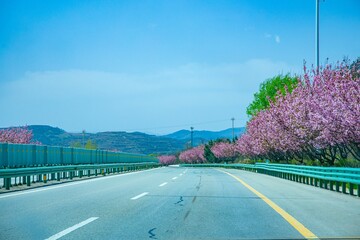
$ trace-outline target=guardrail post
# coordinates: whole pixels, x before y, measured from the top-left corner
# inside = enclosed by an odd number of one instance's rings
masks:
[[[335,188],[337,192],[341,191],[339,189],[340,185],[339,182],[336,181],[335,184]]]
[[[47,183],[47,174],[44,174],[43,177],[43,182],[46,183]]]
[[[10,189],[11,178],[4,178],[5,189],[7,190],[11,190]]]
[[[98,173],[97,169],[93,170],[95,171],[95,176],[99,175],[98,174]]]
[[[349,194],[351,195],[355,195],[353,193],[354,185],[351,183],[349,183]]]
[[[72,171],[70,171],[70,180],[74,179],[73,178],[73,176],[74,172]]]
[[[360,197],[360,184],[358,185],[357,186],[357,196]]]
[[[26,176],[26,182],[27,186],[30,186],[31,184],[30,176]]]
[[[346,194],[347,193],[346,188],[346,183],[344,182],[342,182],[342,193]]]
[[[330,183],[330,190],[333,191],[333,184],[334,186],[333,181],[329,181]]]
[[[88,170],[87,176],[90,177],[91,175],[91,170]]]
[[[62,173],[58,172],[56,173],[57,177],[56,175],[57,179],[57,181],[60,181],[61,176],[59,175]]]
[[[23,180],[22,183],[25,184],[26,184],[27,180],[26,182],[26,176],[23,176]]]
[[[83,174],[83,171],[81,169],[79,172],[79,178],[82,178]]]

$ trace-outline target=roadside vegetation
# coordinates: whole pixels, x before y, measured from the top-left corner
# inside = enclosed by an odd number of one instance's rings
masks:
[[[94,150],[98,149],[97,144],[94,142],[90,140],[87,140],[86,144],[85,145],[78,141],[76,142],[71,143],[70,146],[70,147],[77,148],[84,148],[90,150]]]
[[[173,162],[194,163],[208,162],[212,163],[229,162],[252,162],[269,160],[270,162],[300,164],[328,166],[360,166],[360,59],[350,64],[346,61],[333,65],[327,65],[318,69],[307,69],[304,63],[304,73],[300,76],[292,77],[288,75],[280,75],[270,79],[261,84],[259,92],[254,94],[254,101],[246,108],[250,119],[247,124],[245,133],[235,141],[225,140],[211,141],[207,144],[186,150],[173,157]]]
[[[27,144],[35,144],[40,145],[41,143],[33,140],[33,134],[31,130],[29,130],[26,126],[24,127],[17,127],[5,129],[0,129],[0,143],[8,143]]]

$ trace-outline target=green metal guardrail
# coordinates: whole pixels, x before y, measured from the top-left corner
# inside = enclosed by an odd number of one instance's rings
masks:
[[[20,144],[0,143],[0,168],[27,167],[62,165],[89,164],[127,163],[144,162],[158,162],[157,158],[145,155],[99,150],[92,150],[76,148],[49,146],[38,145]]]
[[[30,187],[31,183],[40,182],[46,183],[53,180],[60,181],[63,179],[72,179],[76,177],[83,178],[81,177],[87,176],[88,177],[101,175],[105,176],[106,174],[126,172],[127,171],[133,171],[152,168],[160,166],[156,163],[124,163],[120,164],[104,164],[82,165],[53,166],[49,167],[21,168],[0,169],[0,178],[4,178],[4,186],[6,190],[9,190],[12,185],[11,183],[14,179],[15,185],[20,184],[25,184]]]
[[[257,164],[183,164],[180,166],[189,167],[214,167],[231,168],[245,170],[269,175],[309,185],[344,193],[348,193],[351,195],[355,195],[354,191],[357,187],[357,196],[360,197],[360,168],[327,167],[306,166],[285,164],[255,163]]]

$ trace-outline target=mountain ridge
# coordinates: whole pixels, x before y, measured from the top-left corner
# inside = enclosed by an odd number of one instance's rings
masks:
[[[82,144],[87,141],[90,140],[96,144],[99,149],[108,150],[113,150],[132,153],[151,154],[173,154],[181,151],[190,146],[191,137],[190,131],[184,129],[165,135],[158,136],[139,132],[111,131],[92,133],[74,133],[68,132],[58,127],[54,127],[47,125],[29,125],[27,128],[33,132],[33,140],[38,141],[45,145],[54,146],[61,146],[68,147],[72,144],[78,142]],[[197,130],[193,132],[193,142],[194,146],[219,138],[227,138],[232,139],[232,129],[227,129],[220,131]],[[236,135],[240,135],[244,130],[244,128],[235,128],[234,130]]]

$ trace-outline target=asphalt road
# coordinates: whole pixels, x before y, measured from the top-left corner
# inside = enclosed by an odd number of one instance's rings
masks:
[[[307,230],[320,238],[360,238],[360,198],[341,194],[269,176],[237,170],[226,170],[231,176],[216,169],[204,168],[189,168],[167,167],[128,174],[117,175],[17,192],[0,195],[0,239],[163,239],[303,239]],[[297,229],[293,226],[304,226]]]

